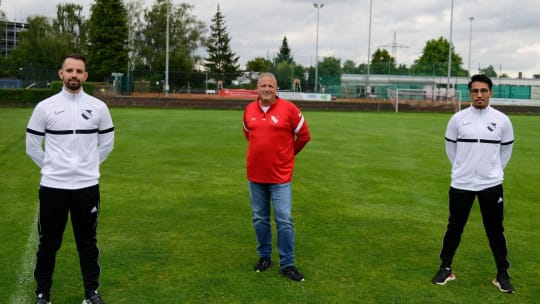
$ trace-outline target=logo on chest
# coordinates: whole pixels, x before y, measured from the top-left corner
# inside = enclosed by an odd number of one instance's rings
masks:
[[[492,122],[493,123],[490,123],[487,125],[487,129],[492,132],[494,132],[496,129],[496,123]]]
[[[92,118],[93,114],[92,115],[92,110],[88,109],[82,109],[81,112],[81,116],[86,120],[88,120]]]
[[[271,115],[271,120],[273,124],[277,124],[279,121],[279,116]]]

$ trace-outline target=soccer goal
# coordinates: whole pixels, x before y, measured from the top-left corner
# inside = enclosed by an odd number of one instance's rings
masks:
[[[399,105],[407,104],[416,107],[430,107],[444,106],[451,103],[453,105],[455,113],[461,109],[461,91],[449,91],[447,97],[446,90],[433,90],[411,89],[402,89],[398,88],[396,89],[387,89],[387,94],[397,114],[399,111]]]

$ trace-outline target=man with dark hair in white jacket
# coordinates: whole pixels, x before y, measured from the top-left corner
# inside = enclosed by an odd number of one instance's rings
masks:
[[[98,262],[99,252],[97,245],[97,223],[100,210],[99,167],[112,151],[114,142],[114,128],[110,113],[105,103],[85,93],[82,84],[88,77],[83,56],[76,54],[66,56],[58,73],[63,82],[63,88],[61,92],[42,101],[36,106],[29,121],[26,134],[26,152],[41,169],[41,179],[39,193],[39,216],[38,221],[39,243],[34,274],[37,283],[36,294],[36,304],[50,303],[50,293],[55,265],[56,254],[61,245],[64,230],[70,213],[79,257],[85,292],[84,304],[99,304],[104,303],[97,291],[99,284],[100,267]]]
[[[474,200],[478,198],[484,226],[491,250],[494,257],[498,273],[492,283],[502,292],[513,293],[514,289],[510,283],[508,271],[510,264],[507,258],[508,253],[503,225],[504,213],[504,204],[503,185],[504,169],[510,160],[514,139],[513,128],[510,120],[506,115],[490,106],[489,101],[492,94],[492,81],[486,75],[474,75],[469,82],[469,88],[471,100],[471,106],[453,115],[448,124],[445,135],[447,155],[452,165],[451,176],[451,186],[449,192],[449,213],[447,229],[443,241],[443,246],[440,254],[441,262],[439,271],[432,280],[433,284],[443,285],[456,278],[451,269],[453,258],[458,246]]]

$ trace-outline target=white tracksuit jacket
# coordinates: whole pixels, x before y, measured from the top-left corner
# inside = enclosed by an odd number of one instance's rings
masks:
[[[457,189],[478,191],[502,184],[504,176],[504,170],[511,157],[514,139],[513,128],[510,120],[506,115],[490,106],[481,111],[471,106],[453,115],[448,124],[445,136],[447,155],[452,165],[451,178],[451,186]]]
[[[48,187],[60,189],[80,189],[98,184],[100,163],[104,161],[112,151],[114,142],[114,128],[110,113],[104,102],[87,94],[82,90],[76,95],[62,89],[61,92],[37,104],[29,121],[26,136],[26,152],[41,169],[41,185]],[[43,149],[43,140],[45,144]]]

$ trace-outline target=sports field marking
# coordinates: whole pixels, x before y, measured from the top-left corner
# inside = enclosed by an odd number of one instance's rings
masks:
[[[12,297],[10,303],[13,304],[20,304],[29,303],[33,300],[27,299],[26,296],[32,276],[32,272],[34,264],[34,253],[37,242],[37,231],[38,211],[36,214],[28,236],[25,250],[22,256],[21,265],[18,278],[17,285],[15,292]]]

